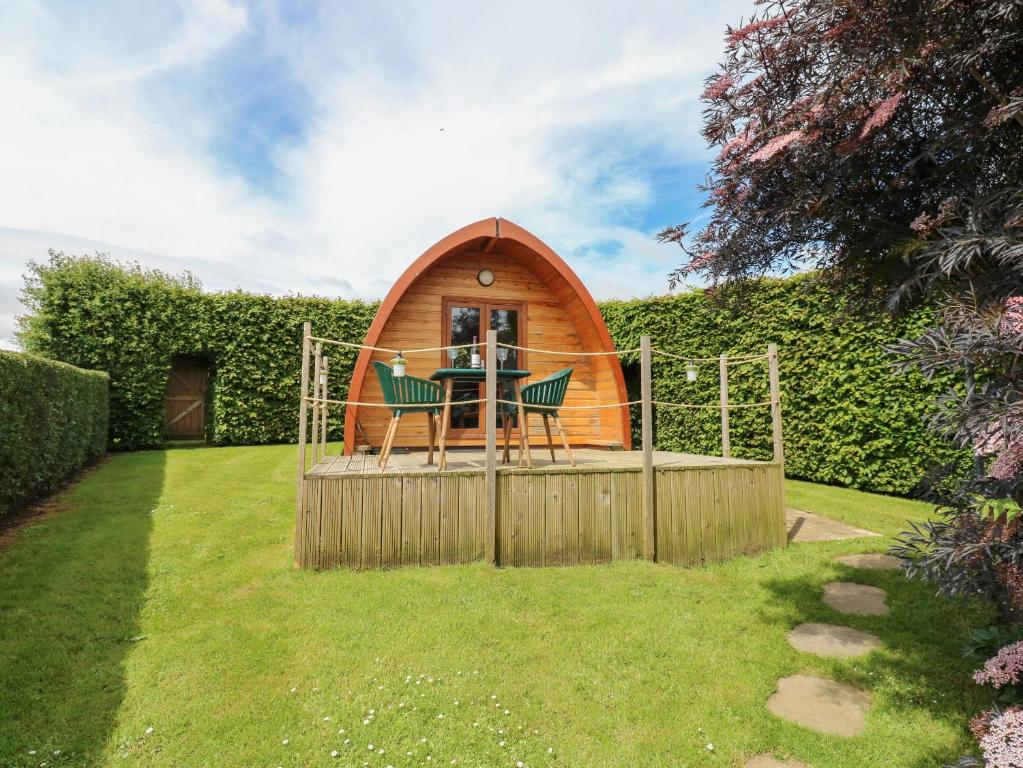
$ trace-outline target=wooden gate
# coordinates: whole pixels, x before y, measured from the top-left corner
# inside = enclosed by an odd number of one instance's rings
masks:
[[[193,439],[205,437],[206,412],[205,404],[209,372],[207,367],[202,361],[192,357],[180,356],[173,358],[167,390],[166,405],[166,436],[170,439]]]

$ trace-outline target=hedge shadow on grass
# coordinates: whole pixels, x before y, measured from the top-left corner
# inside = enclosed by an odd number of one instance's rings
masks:
[[[762,622],[781,626],[785,632],[804,622],[830,623],[876,634],[885,646],[865,656],[848,659],[822,658],[787,647],[795,658],[789,674],[815,674],[870,692],[873,702],[865,734],[874,726],[892,729],[892,740],[905,737],[901,729],[923,710],[962,734],[961,744],[916,745],[912,762],[906,762],[902,768],[928,768],[951,763],[972,748],[966,727],[970,718],[987,706],[983,692],[970,681],[972,666],[961,658],[960,645],[971,628],[984,623],[988,615],[983,605],[961,605],[935,596],[931,586],[907,580],[902,571],[868,571],[831,562],[834,552],[823,548],[816,554],[824,561],[805,576],[788,579],[769,578],[762,585],[771,595],[760,615]],[[830,608],[822,600],[824,584],[833,581],[849,581],[885,589],[890,613],[886,616],[845,615]],[[858,742],[820,735],[820,751],[860,759],[865,766],[870,762],[867,755],[857,755]],[[805,755],[800,757],[812,764],[814,755]],[[782,749],[785,744],[767,745]]]
[[[117,457],[47,503],[56,509],[19,532],[0,557],[0,765],[37,766],[42,760],[60,766],[88,766],[100,763],[126,691],[125,660],[140,639],[140,615],[148,586],[147,570],[152,516],[163,487],[165,457],[162,452],[149,452]]]

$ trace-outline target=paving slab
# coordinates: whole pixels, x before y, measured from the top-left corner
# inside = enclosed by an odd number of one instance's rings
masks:
[[[787,508],[786,513],[786,525],[789,542],[813,542],[843,540],[870,537],[879,537],[881,534],[852,526],[842,522],[794,508]]]
[[[858,554],[842,556],[835,558],[838,563],[852,567],[869,570],[899,570],[901,566],[898,558],[886,554],[872,553],[870,554]]]
[[[826,657],[837,658],[848,658],[863,655],[881,647],[884,643],[875,635],[844,626],[822,623],[804,623],[795,627],[788,635],[788,641],[791,646],[800,651]]]
[[[824,603],[840,613],[859,615],[883,616],[889,614],[889,608],[886,603],[887,593],[882,589],[876,587],[848,582],[833,582],[825,585],[823,599]]]
[[[767,700],[768,709],[777,716],[816,731],[846,737],[856,736],[864,729],[866,715],[870,706],[870,697],[864,692],[834,681],[807,675],[795,675],[778,680],[777,691]]]
[[[745,763],[744,768],[810,768],[806,764],[793,760],[781,760],[765,755],[761,755],[753,758]]]

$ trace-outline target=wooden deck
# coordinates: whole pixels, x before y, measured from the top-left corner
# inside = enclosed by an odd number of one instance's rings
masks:
[[[309,568],[370,568],[475,562],[484,559],[487,542],[484,451],[452,450],[444,473],[426,464],[426,453],[393,454],[386,471],[378,469],[376,455],[327,456],[305,473],[301,514],[296,531],[296,563]],[[499,465],[497,472],[497,513],[493,544],[498,565],[542,566],[584,564],[636,558],[643,555],[643,476],[641,452],[578,449],[573,469],[557,451],[558,464],[552,464],[545,448],[533,448],[534,469],[518,468],[513,450],[511,465]],[[656,561],[691,566],[786,545],[781,464],[666,452],[654,452],[655,499],[654,532]]]
[[[403,454],[393,453],[384,472],[377,465],[378,455],[358,454],[347,456],[326,456],[307,472],[307,478],[339,475],[424,474],[438,474],[437,465],[427,465],[425,451],[411,451]],[[532,449],[533,470],[522,467],[521,471],[591,472],[595,470],[639,470],[642,466],[642,453],[638,451],[614,451],[594,449],[572,449],[577,465],[574,469],[567,461],[562,450],[556,449],[557,463],[551,462],[548,448],[534,445]],[[661,451],[653,451],[655,468],[689,468],[715,466],[761,466],[763,462]],[[445,474],[455,472],[480,472],[485,470],[485,451],[471,449],[448,450]],[[520,470],[517,464],[517,451],[513,449],[511,464],[498,464],[498,473]]]

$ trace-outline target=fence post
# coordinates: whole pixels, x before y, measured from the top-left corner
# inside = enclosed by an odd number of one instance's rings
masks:
[[[774,461],[783,464],[784,460],[782,433],[782,420],[780,394],[780,386],[778,356],[778,349],[776,344],[772,343],[768,345],[769,375],[772,424],[773,448]]]
[[[496,472],[497,374],[497,331],[488,329],[486,336],[485,367],[485,441],[486,458],[485,469],[486,501],[486,529],[485,554],[487,562],[492,565],[497,565],[496,526],[497,502]]]
[[[311,429],[312,457],[312,462],[314,466],[319,461],[319,421],[320,403],[315,401],[318,401],[320,397],[320,378],[322,354],[322,342],[317,342],[314,349],[314,360],[313,383],[312,389],[314,401],[311,409],[312,417]]]
[[[656,558],[655,535],[655,479],[652,453],[653,449],[652,382],[652,361],[651,340],[649,336],[645,335],[640,338],[641,356],[641,411],[643,466],[643,510],[644,514],[643,545],[644,557],[651,560]]]
[[[723,458],[731,458],[729,424],[728,395],[728,378],[727,357],[722,354],[719,361],[720,371],[720,395],[721,417],[722,451]]]
[[[297,469],[296,510],[294,561],[295,567],[299,567],[304,560],[303,523],[304,501],[304,478],[306,461],[307,423],[307,405],[306,398],[308,394],[311,322],[304,322],[303,329],[301,383],[301,395],[299,407],[299,423]]]
[[[324,356],[322,360],[322,367],[321,374],[323,378],[320,395],[323,400],[321,418],[321,447],[320,452],[322,457],[326,457],[327,453],[328,427],[328,423],[329,405],[326,401],[328,397],[329,371],[329,357]]]

